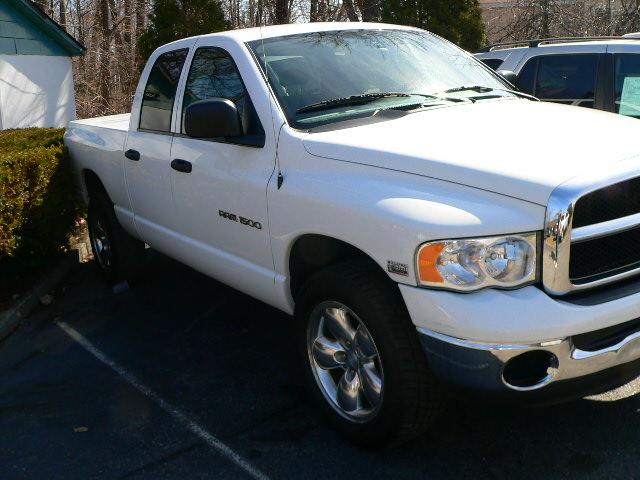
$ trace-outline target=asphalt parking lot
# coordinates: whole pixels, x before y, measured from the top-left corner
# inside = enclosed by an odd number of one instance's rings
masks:
[[[447,413],[428,435],[409,445],[379,452],[359,449],[347,443],[325,425],[304,394],[290,334],[293,319],[155,253],[146,269],[144,281],[118,294],[102,281],[93,265],[83,263],[49,307],[43,307],[0,345],[0,479],[189,479],[284,478],[418,479],[571,478],[640,478],[640,396],[633,396],[640,388],[638,380],[612,392],[560,406],[534,409],[494,407],[450,400]]]

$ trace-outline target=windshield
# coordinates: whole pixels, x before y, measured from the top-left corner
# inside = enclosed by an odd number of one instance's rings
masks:
[[[259,40],[248,43],[266,74],[269,82],[291,125],[303,129],[364,116],[370,116],[382,109],[397,109],[467,99],[490,98],[512,95],[502,89],[506,86],[497,76],[466,52],[435,35],[419,30],[344,30],[307,33]],[[491,93],[462,89],[453,95],[443,93],[449,90],[469,86],[486,86]]]

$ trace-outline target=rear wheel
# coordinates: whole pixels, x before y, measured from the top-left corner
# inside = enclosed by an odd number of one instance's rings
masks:
[[[131,279],[137,271],[141,263],[144,253],[144,243],[132,237],[122,228],[117,219],[111,202],[101,194],[90,200],[88,212],[88,228],[91,245],[96,263],[106,278],[112,282]]]
[[[390,442],[403,442],[425,431],[438,412],[442,392],[429,370],[416,333],[397,288],[385,275],[373,268],[357,262],[329,267],[313,276],[303,287],[296,301],[296,315],[300,328],[300,342],[303,346],[307,381],[313,396],[327,415],[333,426],[355,442],[372,446],[381,446]]]

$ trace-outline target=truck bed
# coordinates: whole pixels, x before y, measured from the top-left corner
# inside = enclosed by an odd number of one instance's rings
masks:
[[[130,117],[130,112],[125,114],[121,114],[78,120],[71,122],[70,126],[81,126],[105,128],[115,130],[127,131],[129,127]]]

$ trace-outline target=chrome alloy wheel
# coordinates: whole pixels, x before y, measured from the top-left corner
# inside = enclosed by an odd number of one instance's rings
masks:
[[[91,240],[94,254],[100,265],[103,269],[108,270],[111,268],[112,260],[112,251],[110,238],[105,228],[103,227],[101,219],[97,219],[93,225],[93,234]]]
[[[307,349],[312,369],[318,385],[326,399],[336,412],[352,421],[360,423],[371,420],[379,412],[383,399],[384,379],[380,354],[367,328],[355,313],[343,304],[336,302],[323,302],[314,309],[311,315],[307,337]]]

